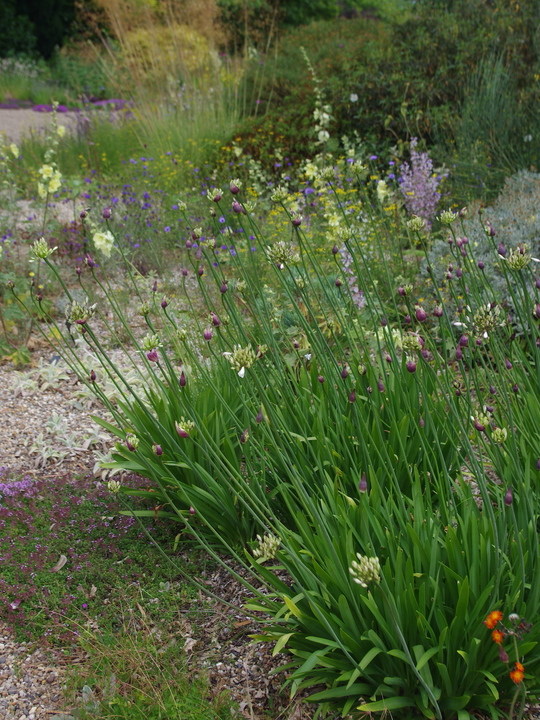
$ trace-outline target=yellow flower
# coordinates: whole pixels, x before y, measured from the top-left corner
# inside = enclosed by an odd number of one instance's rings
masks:
[[[114,242],[114,237],[110,231],[104,232],[96,232],[93,236],[93,242],[96,249],[101,252],[107,257],[110,257],[112,249]]]
[[[13,143],[10,146],[10,150],[14,157],[17,158],[19,157],[19,149],[17,145]]]
[[[51,165],[45,164],[39,169],[39,172],[43,179],[48,179],[52,178],[54,173],[54,169]]]
[[[44,185],[40,182],[39,181],[37,185],[38,189],[38,194],[40,198],[45,199],[47,196],[47,190]]]
[[[66,132],[66,130],[65,126],[61,125],[59,125],[57,129],[57,133],[60,138],[64,137]]]

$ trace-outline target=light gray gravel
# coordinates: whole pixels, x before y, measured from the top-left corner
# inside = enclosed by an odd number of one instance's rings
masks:
[[[49,127],[51,120],[51,114],[36,112],[30,109],[0,109],[0,133],[4,132],[10,140],[16,143],[20,142],[22,136],[29,134],[32,131],[39,131]],[[76,121],[76,115],[73,113],[59,113],[57,117],[59,125],[64,125],[68,128],[72,127]]]

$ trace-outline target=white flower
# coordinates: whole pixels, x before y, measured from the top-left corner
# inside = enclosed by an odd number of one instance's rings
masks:
[[[114,237],[110,231],[103,232],[96,232],[93,236],[93,242],[95,249],[103,253],[106,257],[110,257],[111,253],[114,243]]]
[[[38,189],[38,194],[40,198],[45,199],[47,196],[47,192],[48,192],[44,185],[40,182],[39,181],[37,185]]]
[[[350,96],[350,102],[354,103],[358,101],[359,98],[357,94],[356,93],[352,93]]]
[[[44,164],[38,171],[43,179],[48,179],[52,178],[54,173],[54,169],[52,165]]]
[[[318,134],[318,143],[324,143],[328,141],[330,137],[329,133],[325,130],[320,130]]]

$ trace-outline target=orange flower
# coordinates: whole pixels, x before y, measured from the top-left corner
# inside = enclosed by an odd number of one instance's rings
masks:
[[[515,664],[515,668],[517,671],[524,672],[525,669],[522,663],[516,661]]]
[[[495,628],[499,621],[502,620],[503,616],[502,612],[498,611],[493,611],[489,613],[487,619],[483,622],[489,630]]]
[[[524,672],[521,670],[517,669],[510,672],[510,677],[514,683],[518,684],[521,683],[524,677]]]
[[[494,642],[501,645],[504,639],[504,634],[502,631],[498,630],[493,630],[491,636]]]

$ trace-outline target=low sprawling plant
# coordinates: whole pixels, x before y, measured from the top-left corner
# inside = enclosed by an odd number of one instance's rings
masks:
[[[538,445],[533,431],[537,417],[538,291],[528,250],[523,244],[498,253],[503,285],[488,286],[471,244],[455,230],[459,215],[446,210],[438,219],[457,256],[443,287],[434,281],[417,296],[411,283],[400,284],[385,265],[385,241],[366,248],[361,238],[362,217],[348,213],[339,191],[339,169],[315,168],[319,188],[328,194],[326,242],[316,251],[308,224],[288,191],[278,188],[271,198],[288,223],[288,233],[269,242],[255,221],[253,201],[243,196],[240,182],[231,181],[229,198],[216,187],[209,196],[216,229],[195,227],[181,252],[183,295],[190,312],[159,292],[159,282],[144,287],[108,223],[108,240],[93,241],[101,263],[89,254],[79,278],[83,292],[94,283],[108,296],[108,309],[75,299],[68,288],[68,323],[89,349],[84,357],[75,351],[72,337],[51,317],[52,337],[65,341],[58,349],[113,416],[113,423],[98,421],[119,439],[109,468],[136,471],[158,484],[153,512],[174,518],[212,554],[225,550],[244,564],[267,591],[257,591],[250,607],[268,618],[260,638],[276,641],[275,652],[290,650],[290,690],[324,686],[310,698],[345,715],[352,710],[419,712],[428,717],[465,719],[478,710],[497,716],[512,704],[538,695],[540,582],[538,568]],[[108,283],[106,258],[114,251],[126,260],[126,282],[146,328],[144,336],[127,317]],[[227,216],[230,232],[251,238],[220,263],[218,212]],[[129,364],[146,380],[142,388],[127,381],[110,350],[109,341],[125,349]],[[425,220],[414,216],[407,225],[417,247],[429,250]],[[515,618],[490,640],[483,625],[491,626],[494,612]],[[32,251],[63,282],[43,240]],[[507,636],[515,641],[515,666],[498,647]],[[119,389],[114,404],[103,391],[105,374]],[[127,500],[134,492],[113,479],[108,486]],[[384,272],[375,280],[369,267],[379,252]],[[373,214],[371,221],[384,237],[388,227]],[[489,252],[498,256],[488,225]]]

